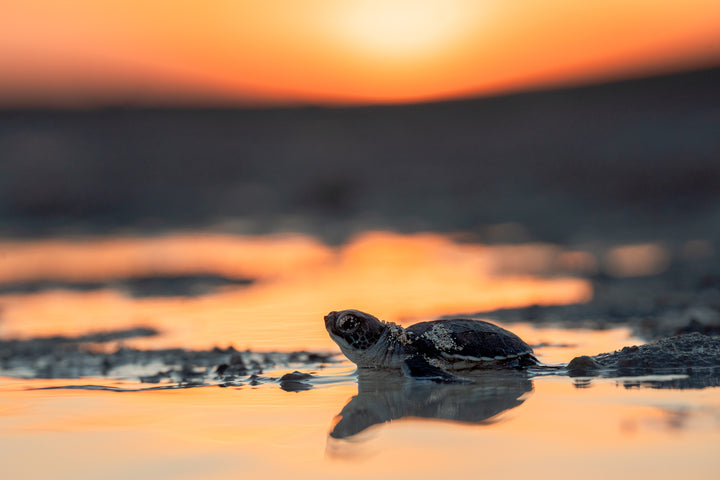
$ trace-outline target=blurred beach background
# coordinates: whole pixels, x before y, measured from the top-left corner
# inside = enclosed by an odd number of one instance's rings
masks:
[[[719,237],[720,7],[713,1],[671,2],[501,2],[313,1],[299,3],[214,1],[201,6],[193,2],[106,2],[45,0],[31,3],[4,1],[0,32],[0,232],[6,238],[196,229],[251,234],[278,232],[307,233],[336,244],[366,230],[461,232],[490,243],[536,241],[575,243],[609,239],[622,242],[689,241]]]
[[[720,224],[720,7],[713,1],[671,2],[484,2],[376,1],[240,2],[39,1],[30,2],[4,1],[0,27],[0,281],[4,293],[0,329],[6,335],[65,333],[151,321],[167,327],[178,319],[161,297],[181,296],[198,310],[188,325],[214,325],[211,335],[185,334],[183,342],[203,341],[288,346],[276,329],[291,312],[310,326],[326,310],[347,306],[367,307],[397,320],[493,309],[587,301],[595,292],[588,278],[653,277],[690,261],[694,275],[713,287]],[[331,346],[318,322],[312,335],[301,347]],[[295,286],[265,296],[266,282],[291,277]],[[208,301],[206,295],[229,289],[253,297]],[[497,278],[515,274],[515,288]],[[544,287],[546,281],[562,282],[554,292]],[[263,342],[250,333],[264,327]]]

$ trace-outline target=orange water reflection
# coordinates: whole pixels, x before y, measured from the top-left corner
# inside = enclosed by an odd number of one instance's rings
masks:
[[[508,478],[626,478],[631,471],[634,478],[714,478],[720,464],[716,452],[720,434],[718,389],[681,391],[643,389],[628,391],[607,381],[579,391],[566,379],[544,378],[534,379],[534,394],[491,424],[473,425],[435,420],[405,419],[377,426],[360,441],[337,441],[327,436],[335,416],[357,390],[351,385],[314,389],[297,395],[276,388],[240,389],[205,388],[123,394],[69,390],[23,390],[38,383],[13,379],[0,383],[0,448],[3,452],[3,471],[11,478],[197,478],[367,478],[443,478],[454,475],[466,476],[482,468],[484,476]],[[79,381],[51,379],[42,385],[68,385]],[[682,422],[674,421],[682,410]],[[33,461],[41,453],[44,461]]]
[[[235,277],[265,278],[290,273],[295,270],[330,261],[332,256],[332,251],[312,238],[296,235],[284,235],[257,237],[198,234],[180,234],[170,236],[141,238],[123,238],[61,239],[28,242],[22,241],[0,241],[0,282],[4,283],[40,279],[51,279],[77,281],[106,280],[121,277],[134,277],[157,274],[215,273]]]
[[[539,304],[565,304],[587,301],[593,293],[587,280],[569,277],[537,277],[537,273],[552,273],[552,264],[562,261],[563,252],[557,247],[545,245],[494,247],[454,242],[450,237],[433,234],[403,235],[372,231],[357,237],[341,248],[330,248],[307,236],[238,237],[214,235],[176,235],[154,238],[126,238],[0,243],[0,282],[46,279],[67,280],[109,280],[114,278],[164,274],[215,273],[231,277],[252,277],[257,281],[248,287],[225,289],[203,297],[133,298],[111,288],[93,292],[56,290],[33,294],[0,296],[2,312],[1,334],[8,336],[23,336],[83,333],[87,331],[145,325],[162,330],[163,337],[135,341],[134,345],[167,345],[204,348],[213,345],[260,349],[334,348],[325,331],[321,318],[328,310],[353,307],[375,313],[385,319],[407,323],[440,315]]]
[[[588,388],[576,388],[571,379],[558,377],[520,378],[520,391],[503,411],[488,409],[488,422],[465,422],[452,411],[456,398],[445,398],[446,416],[381,420],[361,433],[344,439],[329,436],[339,414],[363,386],[347,374],[354,368],[345,362],[312,372],[324,381],[307,391],[289,394],[272,381],[257,387],[224,388],[212,387],[119,393],[108,391],[34,388],[92,384],[144,389],[149,385],[106,378],[35,380],[0,378],[0,449],[6,478],[173,478],[196,479],[254,478],[334,479],[341,478],[444,478],[476,476],[507,478],[681,478],[715,478],[720,462],[716,452],[720,437],[720,399],[717,388],[681,390],[626,389],[611,380],[597,380]],[[440,314],[537,303],[567,303],[587,300],[592,292],[586,280],[551,275],[558,271],[583,271],[598,267],[594,255],[547,245],[490,247],[456,242],[444,235],[403,235],[375,232],[357,237],[342,247],[330,248],[307,236],[248,237],[181,235],[153,238],[98,239],[0,243],[0,275],[4,283],[52,278],[60,280],[107,280],[119,277],[202,272],[257,279],[251,286],[224,289],[204,297],[134,298],[112,288],[88,293],[64,290],[0,296],[0,332],[4,335],[67,334],[142,324],[161,328],[164,336],[135,341],[144,346],[180,345],[205,348],[216,343],[261,349],[334,348],[324,330],[320,316],[332,307],[355,306],[407,323]],[[600,353],[630,342],[628,329],[597,332],[516,325],[511,329],[530,342],[569,343],[577,347],[545,347],[538,350],[543,362],[560,363],[575,355]]]
[[[670,256],[667,250],[656,244],[638,244],[621,246],[611,249],[606,255],[604,260],[606,272],[617,277],[624,277],[647,276],[660,274],[666,270],[670,264]]]

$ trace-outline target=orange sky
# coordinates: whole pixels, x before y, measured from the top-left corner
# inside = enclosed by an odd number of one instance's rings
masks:
[[[481,94],[551,84],[567,84],[720,63],[720,3],[716,0],[484,0],[314,0],[292,1],[266,0],[211,0],[204,2],[184,0],[3,0],[0,9],[0,105],[55,105],[74,106],[121,103],[137,104],[283,102],[326,103],[396,102]]]

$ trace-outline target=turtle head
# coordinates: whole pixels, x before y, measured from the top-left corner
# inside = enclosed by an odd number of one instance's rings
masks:
[[[331,338],[335,341],[346,356],[352,361],[360,366],[369,366],[373,363],[367,352],[374,346],[386,331],[388,326],[375,317],[369,314],[355,310],[345,310],[337,312],[333,311],[324,317],[326,328]]]

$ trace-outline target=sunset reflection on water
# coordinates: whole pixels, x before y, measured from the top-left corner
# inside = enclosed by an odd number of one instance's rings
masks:
[[[472,384],[441,385],[404,378],[397,372],[358,374],[351,362],[334,361],[300,366],[314,377],[306,390],[285,391],[278,379],[296,366],[286,365],[261,372],[265,380],[255,386],[249,377],[229,386],[141,383],[137,373],[81,378],[0,378],[0,449],[7,478],[172,478],[195,479],[254,478],[334,479],[341,478],[444,478],[474,475],[509,478],[622,478],[633,471],[633,478],[713,478],[719,464],[715,452],[720,436],[720,402],[716,388],[677,390],[625,386],[622,379],[575,379],[564,376],[534,376],[524,371],[487,371]],[[337,349],[323,328],[322,315],[333,308],[354,307],[406,324],[440,315],[539,304],[567,304],[588,301],[594,292],[585,276],[601,268],[595,253],[543,244],[491,246],[460,242],[444,235],[368,232],[334,248],[305,235],[249,236],[179,234],[156,237],[64,239],[0,243],[0,287],[52,280],[51,289],[0,294],[0,333],[3,338],[59,334],[68,335],[143,325],[159,329],[160,336],[123,340],[125,345],[154,349],[169,346],[206,349],[214,345],[260,350]],[[598,331],[516,323],[508,327],[536,347],[541,362],[562,363],[577,355],[609,351],[636,341],[627,327]],[[226,284],[204,295],[141,296],[122,288],[121,279],[196,274],[254,280],[248,284]],[[81,282],[99,282],[91,291],[76,288]]]
[[[634,478],[711,478],[718,465],[715,453],[718,437],[718,397],[709,391],[625,390],[606,380],[588,389],[576,389],[565,379],[543,378],[534,380],[534,392],[520,405],[483,424],[407,418],[377,426],[356,440],[338,440],[328,436],[333,420],[357,389],[350,385],[313,389],[296,395],[276,388],[242,389],[203,388],[124,394],[70,390],[25,390],[29,381],[15,380],[0,385],[0,447],[4,453],[4,471],[18,478],[175,478],[205,479],[236,478],[442,478],[447,475],[462,475],[480,467],[486,476],[550,478],[626,478],[631,471]],[[43,384],[62,385],[83,383],[76,380],[45,380]],[[41,451],[44,461],[33,461]]]
[[[505,307],[575,303],[590,300],[593,288],[585,279],[555,275],[556,266],[565,264],[566,252],[552,245],[490,246],[456,242],[450,237],[434,234],[403,235],[372,231],[354,238],[345,245],[333,249],[308,236],[292,235],[259,237],[181,234],[148,238],[118,238],[0,243],[0,283],[50,280],[71,282],[100,281],[156,275],[215,274],[230,278],[250,278],[254,282],[246,286],[225,286],[208,295],[135,298],[112,286],[90,292],[62,289],[0,296],[1,317],[0,332],[5,336],[74,335],[94,331],[142,325],[157,328],[163,334],[158,338],[132,340],[134,346],[205,348],[216,344],[264,350],[313,349],[334,349],[321,320],[323,313],[338,308],[356,308],[368,311],[388,320],[409,323],[441,315],[485,311]]]

